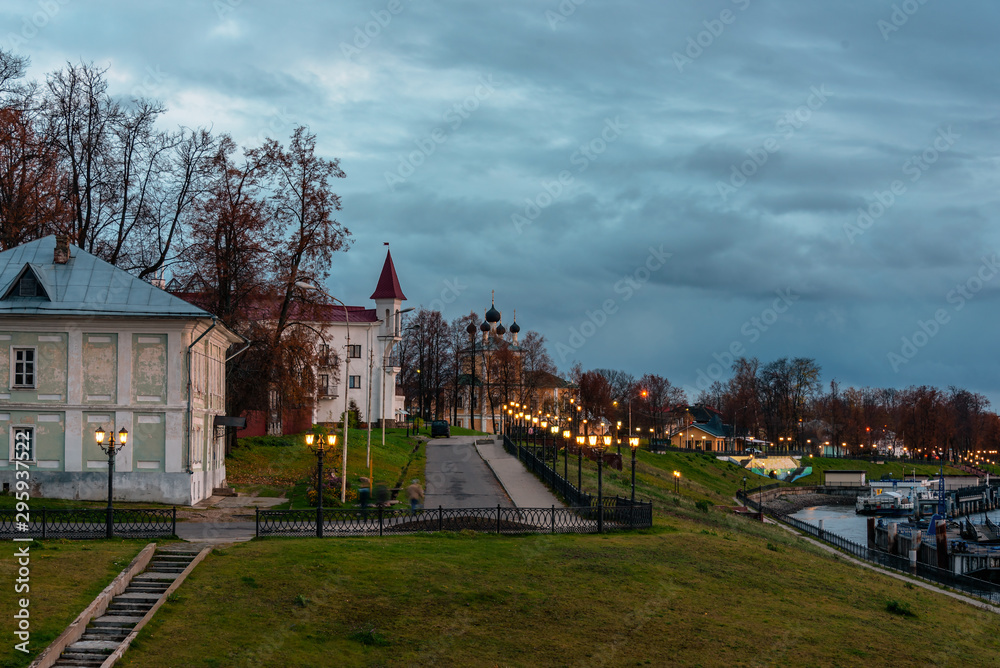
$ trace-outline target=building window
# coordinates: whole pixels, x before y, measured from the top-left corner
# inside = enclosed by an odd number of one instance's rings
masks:
[[[24,275],[19,282],[19,297],[34,297],[38,296],[37,292],[37,282],[34,276],[29,274]]]
[[[34,442],[34,429],[31,427],[12,427],[12,442],[11,455],[10,459],[13,461],[35,461]]]
[[[12,385],[15,387],[28,388],[35,388],[35,348],[16,348],[13,350],[14,356],[14,363],[12,373]]]
[[[361,388],[361,375],[350,375],[349,378],[349,388],[353,389],[357,389]]]
[[[329,375],[324,374],[320,374],[318,377],[318,393],[322,396],[329,396]]]
[[[348,346],[348,357],[350,358],[361,359],[361,345],[352,345],[354,344]]]
[[[330,349],[329,345],[324,343],[319,346],[319,364],[322,366],[331,366],[330,361]]]
[[[465,409],[464,402],[465,404],[462,394],[457,397],[456,403],[456,407],[459,409]]]

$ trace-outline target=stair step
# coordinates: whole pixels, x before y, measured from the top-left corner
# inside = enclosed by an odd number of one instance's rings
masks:
[[[87,668],[98,667],[104,664],[104,659],[91,659],[91,660],[72,658],[73,659],[65,659],[61,658],[53,665],[60,668]]]
[[[119,615],[104,615],[91,620],[95,626],[101,626],[125,628],[130,628],[136,625],[142,620],[143,616]]]
[[[145,572],[135,576],[132,581],[133,583],[150,581],[159,582],[166,582],[168,583],[176,579],[176,575],[168,573]]]
[[[59,661],[90,662],[97,661],[99,666],[105,660],[106,654],[89,653],[79,652],[74,652],[67,649],[60,656]]]
[[[136,604],[120,603],[111,603],[106,610],[110,611],[147,611],[154,606],[151,604],[144,604],[140,603]]]
[[[69,646],[66,650],[75,653],[97,655],[106,655],[112,653],[121,643],[105,641],[77,641]]]
[[[141,602],[146,601],[153,603],[161,597],[156,594],[152,594],[144,592],[127,592],[118,595],[114,598],[129,601],[134,601]]]

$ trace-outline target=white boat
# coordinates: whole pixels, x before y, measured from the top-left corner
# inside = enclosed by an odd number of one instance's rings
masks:
[[[875,491],[867,496],[859,496],[856,501],[856,513],[864,515],[891,516],[900,516],[912,514],[914,507],[914,502],[905,495],[899,492],[889,491],[882,492]]]

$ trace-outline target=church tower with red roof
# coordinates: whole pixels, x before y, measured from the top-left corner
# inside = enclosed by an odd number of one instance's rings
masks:
[[[377,317],[382,321],[379,337],[399,337],[401,333],[400,310],[401,302],[407,300],[401,289],[391,256],[391,252],[387,248],[387,253],[377,285],[370,298],[375,301]]]

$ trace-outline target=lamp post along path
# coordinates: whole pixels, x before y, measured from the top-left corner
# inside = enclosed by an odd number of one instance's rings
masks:
[[[113,478],[115,462],[115,457],[126,444],[128,439],[128,431],[123,427],[118,434],[119,443],[116,447],[113,433],[106,432],[100,426],[95,433],[95,439],[98,445],[108,456],[108,500],[106,512],[106,538],[113,538]],[[103,442],[107,434],[107,445]]]

